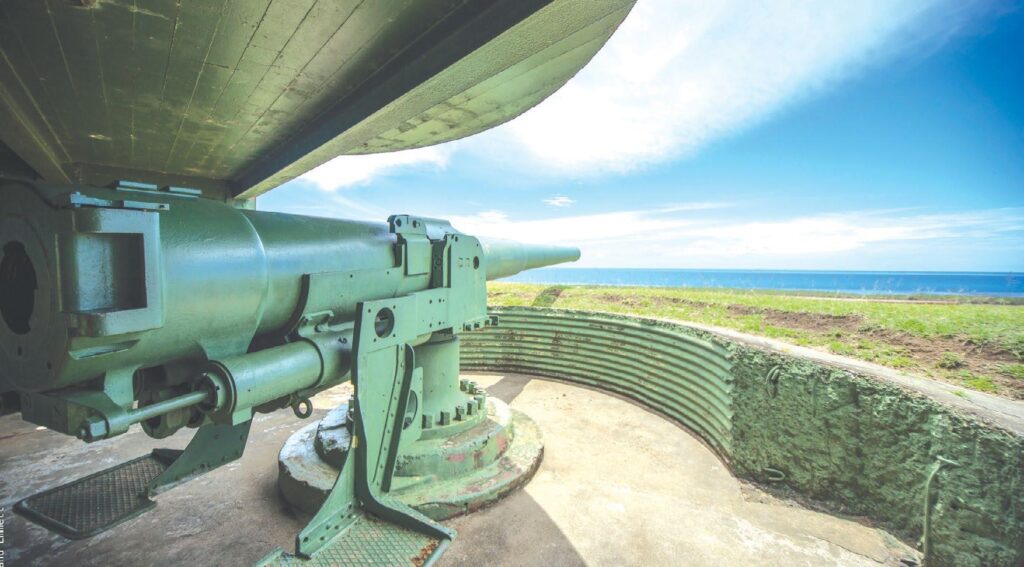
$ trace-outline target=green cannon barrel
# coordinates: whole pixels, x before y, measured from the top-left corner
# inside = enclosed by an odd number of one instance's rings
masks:
[[[406,258],[397,253],[400,240],[389,225],[249,210],[172,189],[152,190],[58,186],[19,180],[0,180],[6,198],[0,205],[0,339],[0,382],[0,389],[42,392],[79,384],[113,372],[131,372],[175,361],[194,361],[181,371],[195,373],[204,362],[248,353],[265,338],[283,337],[303,313],[330,312],[335,320],[354,317],[357,302],[398,296],[436,286],[429,273],[431,247],[409,235]],[[488,279],[509,276],[523,270],[578,259],[579,250],[495,241],[483,245],[482,266]],[[324,288],[309,282],[309,274],[341,274]],[[429,221],[433,235],[458,232],[443,221]],[[273,340],[260,348],[282,342]]]
[[[580,257],[580,249],[573,247],[567,247],[523,244],[511,241],[480,239],[484,250],[487,279],[493,280],[511,276],[527,270],[563,263],[577,261]]]
[[[190,191],[123,184],[112,188],[52,185],[21,180],[0,180],[5,200],[0,203],[0,393],[18,392],[25,419],[93,441],[122,433],[139,422],[151,436],[165,436],[188,424],[198,424],[193,405],[220,423],[239,424],[256,412],[292,405],[349,377],[356,316],[361,304],[446,288],[449,294],[428,299],[422,313],[429,313],[434,299],[444,308],[411,346],[423,344],[439,331],[447,337],[473,327],[486,312],[486,281],[530,269],[579,259],[579,249],[494,241],[483,243],[440,220],[396,214],[383,224],[255,211],[246,206],[205,199]],[[381,329],[396,322],[381,314]]]
[[[387,224],[347,221],[250,210],[180,192],[59,186],[11,180],[0,180],[6,198],[0,205],[0,375],[12,390],[42,392],[81,383],[114,372],[132,372],[176,361],[193,361],[190,366],[247,352],[260,336],[286,333],[302,303],[304,274],[338,271],[385,270],[395,266],[395,238]],[[428,276],[402,279],[401,286],[428,287]]]

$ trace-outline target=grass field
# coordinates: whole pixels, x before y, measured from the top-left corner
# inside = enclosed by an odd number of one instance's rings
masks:
[[[489,303],[498,306],[535,306],[604,311],[696,322],[734,329],[880,364],[914,374],[954,383],[966,389],[990,392],[1017,399],[1024,399],[1024,305],[973,299],[961,302],[948,297],[920,299],[908,298],[819,297],[779,293],[716,289],[583,286],[554,286],[497,282],[490,284]]]

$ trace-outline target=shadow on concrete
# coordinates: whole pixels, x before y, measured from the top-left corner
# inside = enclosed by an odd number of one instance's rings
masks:
[[[585,566],[586,562],[566,535],[537,502],[526,491],[520,490],[493,506],[466,516],[444,522],[461,533],[438,563],[442,566],[485,565],[493,567],[548,566],[570,567]]]
[[[509,404],[519,395],[531,381],[531,378],[520,375],[512,375],[508,376],[504,376],[496,383],[486,388],[487,394]]]
[[[114,439],[91,444],[47,430],[40,430],[12,415],[0,418],[4,438],[0,443],[0,505],[4,510],[4,549],[6,564],[22,566],[75,564],[85,566],[188,564],[249,567],[278,545],[292,551],[295,536],[309,518],[288,508],[277,490],[277,453],[288,436],[309,422],[295,418],[285,411],[257,417],[243,458],[158,496],[156,508],[92,538],[72,542],[10,512],[18,500],[148,453],[154,447],[183,448],[195,430],[188,429],[165,440],[153,440],[137,429]],[[443,559],[443,565],[584,565],[584,561],[550,517],[527,493],[520,491],[491,507],[465,517],[445,521],[463,533]],[[500,390],[509,402],[515,398],[531,380],[516,376],[503,381]],[[312,419],[323,417],[319,411]]]
[[[303,522],[286,511],[276,494],[277,454],[286,437],[306,423],[283,411],[257,417],[243,458],[158,496],[156,506],[140,516],[85,540],[67,540],[11,512],[15,501],[143,455],[155,447],[183,448],[195,431],[190,428],[164,440],[153,440],[136,428],[121,437],[90,444],[22,422],[16,415],[0,417],[0,430],[11,436],[0,442],[0,505],[4,510],[4,550],[7,565],[110,565],[175,564],[250,566],[276,546],[290,548]]]

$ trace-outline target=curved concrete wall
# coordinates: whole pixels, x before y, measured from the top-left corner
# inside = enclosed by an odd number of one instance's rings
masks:
[[[912,378],[890,376],[891,372],[841,364],[822,354],[792,355],[798,349],[762,339],[671,322],[601,313],[525,308],[492,309],[500,324],[461,336],[463,370],[525,373],[573,382],[624,395],[681,423],[709,443],[739,476],[787,487],[851,515],[866,515],[901,536],[928,548],[928,565],[1024,565],[1024,419],[995,411],[996,420],[959,399],[915,384]],[[944,466],[929,485],[927,479],[941,457],[960,466]],[[925,530],[926,497],[931,507],[931,521]]]
[[[500,311],[500,327],[487,332],[462,335],[462,364],[464,368],[514,371],[571,381],[624,395],[674,419],[696,432],[722,455],[727,457],[731,446],[732,402],[732,380],[727,350],[711,342],[642,319],[626,320],[579,316],[552,310],[540,311]]]

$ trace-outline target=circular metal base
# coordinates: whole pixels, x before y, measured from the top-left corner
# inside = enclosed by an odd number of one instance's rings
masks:
[[[510,408],[500,400],[488,397],[486,417],[468,429],[453,432],[451,436],[418,440],[403,448],[399,456],[391,494],[432,519],[442,520],[474,511],[500,499],[527,483],[539,466],[543,453],[541,433],[535,422],[526,415]],[[318,510],[338,476],[338,469],[334,465],[344,462],[348,447],[346,421],[347,405],[334,409],[322,420],[300,429],[287,440],[280,453],[278,485],[284,498],[294,507],[311,514]]]

